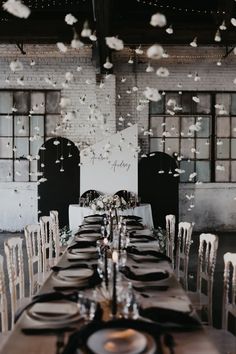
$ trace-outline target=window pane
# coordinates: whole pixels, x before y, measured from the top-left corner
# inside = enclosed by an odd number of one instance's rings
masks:
[[[151,138],[150,141],[150,152],[161,151],[163,151],[163,146],[162,139],[158,138]]]
[[[33,136],[35,135],[44,136],[44,116],[31,116],[30,121],[31,128],[30,135]]]
[[[14,92],[14,106],[17,110],[17,113],[25,113],[25,114],[29,113],[29,92],[25,91],[16,91],[18,92]]]
[[[236,139],[232,139],[231,142],[231,158],[236,159]]]
[[[182,94],[182,109],[183,107],[182,112],[185,113],[192,113],[192,103],[193,105],[192,96],[194,96],[190,93],[186,92]]]
[[[174,116],[175,117],[166,117],[166,121],[165,130],[169,132],[173,137],[177,135],[179,135],[179,118]]]
[[[208,161],[197,161],[196,164],[197,180],[203,182],[209,182],[210,180],[210,162]]]
[[[226,113],[223,114],[229,114],[230,110],[230,104],[231,100],[230,98],[230,94],[216,94],[216,104],[221,105],[223,105],[223,107],[226,112]],[[221,113],[222,109],[220,108],[216,108],[216,113],[219,114]]]
[[[58,108],[60,108],[59,104],[60,100],[60,92],[58,91],[48,91],[46,94],[46,112],[49,113],[59,113],[60,109]]]
[[[164,99],[162,95],[162,99],[157,102],[151,102],[150,105],[150,110],[151,114],[163,114],[164,112]]]
[[[231,134],[233,137],[236,137],[236,117],[232,117],[231,120],[232,129]]]
[[[180,99],[180,95],[176,93],[167,93],[165,96],[165,112],[169,111],[167,110],[172,110],[172,112],[175,106],[179,106],[179,107],[181,106]]]
[[[194,134],[192,133],[190,134],[189,126],[190,128],[190,126],[195,124],[195,118],[193,117],[182,117],[181,120],[181,135],[186,137],[187,136],[192,135],[190,136],[194,136]]]
[[[15,157],[18,158],[26,157],[29,153],[29,142],[28,138],[15,138],[14,143],[16,148]]]
[[[209,140],[207,139],[197,139],[196,142],[196,148],[199,153],[198,155],[197,153],[197,159],[209,159]]]
[[[56,134],[52,132],[56,131],[55,130],[57,126],[57,122],[58,124],[60,121],[60,116],[54,115],[47,115],[46,118],[46,136],[53,136]]]
[[[190,182],[189,179],[190,174],[194,172],[194,161],[181,161],[180,164],[180,169],[185,170],[185,173],[181,174],[180,175],[180,182]],[[195,177],[192,181],[194,182],[195,181]]]
[[[202,120],[197,119],[197,123],[198,121],[201,125],[201,129],[200,130],[196,132],[196,136],[199,137],[209,137],[210,135],[210,118],[208,117],[203,117]]]
[[[220,159],[225,159],[229,158],[229,139],[218,139],[217,142],[217,158]]]
[[[12,118],[13,120],[12,116],[0,116],[0,136],[12,136]]]
[[[181,139],[181,153],[184,157],[185,158],[194,158],[194,153],[190,150],[195,147],[194,144],[194,143],[193,139]]]
[[[0,138],[0,158],[11,158],[13,157],[12,144],[12,139],[10,138]]]
[[[34,141],[31,141],[30,144],[30,154],[34,156],[38,154],[39,154],[39,148],[43,145],[44,141],[43,138],[41,138]]]
[[[15,181],[20,181],[24,182],[29,181],[29,161],[25,160],[16,160],[14,161],[15,173]]]
[[[13,173],[12,168],[13,170],[13,164],[12,160],[0,160],[0,182],[8,182],[13,180]]]
[[[37,173],[37,167],[38,161],[36,160],[34,160],[30,162],[30,181],[36,181],[38,180]]]
[[[215,171],[216,177],[216,182],[225,182],[229,181],[229,161],[216,161],[216,173]]]
[[[170,155],[171,155],[172,157],[173,153],[177,153],[178,155],[179,151],[179,139],[170,138],[166,138],[165,141],[165,152]]]
[[[230,135],[230,118],[228,117],[217,117],[217,136],[220,137],[229,137]]]
[[[7,113],[7,114],[12,112],[13,102],[13,96],[12,92],[2,92],[4,91],[0,92],[0,113]]]
[[[236,114],[236,94],[234,93],[232,93],[231,96],[231,114]]]
[[[164,128],[162,125],[163,121],[163,117],[151,117],[150,124],[150,128],[152,128],[154,136],[158,136],[161,137],[163,132],[163,128]]]
[[[231,180],[232,182],[236,182],[236,161],[231,161]]]
[[[14,121],[14,128],[15,136],[29,136],[29,117],[27,116],[15,116]]]
[[[200,101],[199,103],[196,103],[196,112],[199,113],[209,114],[211,111],[211,98],[210,94],[198,94]]]
[[[35,114],[40,113],[44,113],[45,111],[45,94],[42,92],[32,92],[31,95],[31,108],[34,112]]]

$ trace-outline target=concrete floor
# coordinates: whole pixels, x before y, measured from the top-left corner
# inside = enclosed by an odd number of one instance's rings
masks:
[[[224,253],[229,252],[236,252],[236,232],[234,233],[216,233],[219,237],[219,244],[217,256],[217,260],[215,272],[214,282],[213,305],[213,312],[214,326],[220,329],[221,323],[222,295],[223,291],[223,271],[224,267],[223,258]],[[194,287],[196,276],[197,262],[198,246],[198,242],[199,234],[193,234],[193,243],[190,250],[189,277],[189,286],[190,290],[195,290]],[[4,255],[4,241],[11,237],[21,236],[24,239],[23,233],[0,233],[0,254]],[[26,296],[28,295],[28,265],[26,261],[24,264],[25,270],[25,274]],[[27,258],[25,243],[25,240],[23,243],[24,260],[28,259]],[[232,326],[235,328],[231,329],[236,333],[236,323],[234,322]],[[9,290],[7,289],[9,303],[10,303]],[[6,283],[8,280],[7,273],[5,271],[6,277]],[[5,268],[6,270],[6,263]]]

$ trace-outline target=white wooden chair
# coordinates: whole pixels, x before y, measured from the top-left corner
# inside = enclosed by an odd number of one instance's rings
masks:
[[[0,255],[0,306],[1,320],[1,324],[0,343],[0,349],[2,348],[5,343],[7,339],[9,334],[8,327],[8,306],[7,302],[6,291],[5,278],[3,264],[4,266],[4,259],[2,255]]]
[[[166,248],[166,252],[167,256],[172,260],[173,269],[174,267],[174,257],[175,239],[175,226],[176,220],[175,215],[169,214],[170,215],[166,215],[165,220],[166,218],[166,243],[167,241]]]
[[[196,292],[187,292],[195,310],[202,312],[205,308],[207,310],[208,324],[212,326],[212,305],[213,285],[213,281],[216,262],[217,251],[218,247],[218,236],[212,234],[208,234],[202,233],[200,236],[200,241],[198,255],[197,278],[197,287]],[[206,283],[206,294],[203,285],[203,281],[207,282]]]
[[[52,224],[52,220],[50,216],[41,216],[40,219],[41,240],[42,252],[42,263],[43,275],[44,279],[46,279],[50,273],[50,268],[55,265],[56,261],[55,253],[53,247],[53,241]]]
[[[3,264],[4,264],[4,260],[2,255],[0,255],[0,303],[1,321],[1,332],[4,333],[8,331],[8,310],[6,294],[5,278]]]
[[[229,313],[236,319],[236,264],[236,253],[229,253],[229,252],[224,255],[224,285],[223,292],[222,315],[222,329],[219,330],[209,326],[205,326],[204,328],[208,335],[212,340],[215,344],[221,354],[236,354],[236,327],[234,326],[235,333],[228,332],[228,321]]]
[[[22,306],[26,304],[26,300],[30,300],[25,298],[25,293],[24,272],[23,255],[22,244],[23,240],[19,237],[16,237],[9,239],[4,243],[4,247],[6,256],[7,264],[7,268],[9,279],[9,287],[11,298],[11,328],[14,324],[14,316],[17,309]]]
[[[191,223],[187,222],[180,222],[178,226],[178,231],[177,244],[176,253],[175,272],[178,280],[182,280],[185,290],[188,290],[188,276],[189,254],[192,241],[192,231],[193,227]]]
[[[26,242],[26,246],[28,258],[29,280],[29,293],[32,297],[39,289],[43,282],[42,261],[42,252],[41,241],[40,224],[33,224],[31,225],[27,225],[24,229],[24,233]]]
[[[51,223],[52,235],[54,243],[55,255],[56,260],[58,261],[60,254],[60,246],[59,229],[59,222],[58,211],[56,210],[52,210],[50,211]]]

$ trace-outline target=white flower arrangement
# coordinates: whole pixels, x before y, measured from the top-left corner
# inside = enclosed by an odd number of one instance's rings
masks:
[[[90,202],[89,207],[94,211],[99,211],[112,209],[117,208],[119,209],[123,209],[127,208],[127,203],[123,197],[119,197],[118,195],[102,195]]]

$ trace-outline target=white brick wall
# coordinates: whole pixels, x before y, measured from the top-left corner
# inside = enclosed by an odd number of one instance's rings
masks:
[[[225,53],[224,48],[214,47],[195,48],[187,47],[164,47],[170,57],[152,63],[155,69],[161,66],[167,66],[171,75],[167,78],[159,78],[153,73],[146,73],[147,59],[144,55],[138,57],[133,65],[127,63],[131,52],[127,50],[113,53],[114,73],[107,78],[96,74],[96,70],[92,61],[92,49],[87,47],[80,50],[69,49],[65,54],[59,52],[55,45],[24,45],[27,55],[22,55],[15,45],[1,44],[0,49],[0,88],[49,89],[53,87],[45,82],[45,77],[50,77],[55,84],[55,89],[62,89],[62,96],[71,98],[71,105],[68,110],[75,111],[76,117],[68,130],[59,132],[61,136],[66,137],[77,143],[88,143],[97,142],[107,135],[125,127],[132,123],[138,122],[140,128],[148,129],[148,104],[141,113],[135,110],[139,100],[143,98],[142,92],[146,86],[155,87],[161,90],[185,90],[236,91],[236,85],[232,82],[236,75],[236,57],[231,53],[227,58],[222,60],[222,65],[217,67],[216,63]],[[24,65],[24,73],[10,73],[9,63],[16,58],[20,59]],[[191,215],[191,219],[200,223],[199,215],[205,211],[201,204],[197,199],[196,206]],[[181,188],[180,197],[181,201],[180,210],[181,218],[188,217],[184,200],[184,192]],[[68,88],[63,88],[62,84],[65,80],[64,74],[70,70],[74,75],[74,80],[70,83]],[[220,208],[224,208],[227,203],[227,199],[221,201],[217,210],[211,218],[212,227],[217,224],[217,218]],[[194,76],[197,71],[202,80],[197,82],[187,76],[190,71]],[[148,139],[140,132],[141,142],[146,150]],[[16,79],[24,76],[24,87],[17,86]],[[207,196],[210,200],[215,188],[209,188]],[[95,108],[96,114],[90,117],[91,113],[90,104]],[[105,120],[105,128],[101,130],[101,123],[100,119]],[[121,115],[125,120],[120,126],[118,119]],[[32,58],[37,63],[32,68],[30,62]],[[84,105],[80,101],[81,96],[86,96]],[[83,70],[79,73],[76,66],[81,66]],[[231,185],[231,194],[236,193],[235,189]],[[236,229],[236,225],[231,222],[230,227]],[[204,225],[198,225],[198,229],[204,229]],[[126,81],[122,83],[121,78],[126,76]],[[134,86],[138,86],[138,91],[133,91]],[[21,229],[24,225],[20,223],[17,228]],[[34,209],[37,203],[35,194]],[[37,217],[33,214],[32,221]],[[99,84],[104,80],[104,86]],[[219,224],[224,226],[224,220]],[[8,77],[10,82],[5,82]],[[17,189],[22,189],[18,184]],[[193,186],[188,187],[194,190]]]

